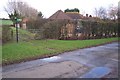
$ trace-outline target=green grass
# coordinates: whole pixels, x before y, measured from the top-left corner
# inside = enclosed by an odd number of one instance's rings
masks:
[[[18,29],[19,37],[20,42],[21,41],[25,41],[23,40],[27,41],[33,39],[34,39],[34,34],[26,30],[22,29]],[[15,27],[11,27],[11,28],[13,31],[13,38],[15,42],[16,39],[16,28]]]
[[[2,46],[0,44],[0,65],[2,62]]]
[[[33,58],[37,57],[37,58],[43,55],[52,54],[62,53],[63,52],[77,49],[86,47],[95,45],[102,44],[108,42],[115,41],[113,40],[118,40],[118,38],[107,38],[105,39],[88,40],[34,40],[27,42],[19,42],[18,44],[16,43],[8,43],[4,45],[3,44],[2,51],[2,58],[3,64],[6,63],[10,63],[12,62],[22,60],[20,61],[31,58],[35,57]]]
[[[2,40],[2,27],[0,27],[0,40]]]
[[[13,25],[13,22],[10,20],[0,20],[0,25]]]

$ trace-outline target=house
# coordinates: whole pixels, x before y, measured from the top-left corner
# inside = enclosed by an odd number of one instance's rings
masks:
[[[62,10],[59,10],[51,16],[50,15],[49,19],[54,20],[64,19],[65,21],[65,19],[68,20],[72,20],[72,18],[66,15]]]
[[[28,20],[28,18],[23,18],[20,24],[22,29],[26,29],[27,28],[26,24]]]
[[[56,19],[54,20],[61,19],[72,20],[76,20],[84,18],[82,17],[84,16],[80,14],[75,12],[68,12],[64,13],[62,10],[58,10],[58,11],[48,18],[51,19]]]
[[[79,31],[83,29],[81,29],[82,27],[82,26],[80,22],[80,20],[84,19],[84,16],[80,14],[77,12],[66,12],[66,13],[61,10],[58,10],[58,11],[54,13],[54,14],[49,17],[50,20],[68,20],[68,23],[64,26],[61,27],[61,37],[64,37],[68,39],[73,39],[74,37],[74,40],[76,35],[78,39],[79,38],[80,39],[81,38],[82,40],[82,31]],[[65,33],[65,28],[67,33],[66,35]]]

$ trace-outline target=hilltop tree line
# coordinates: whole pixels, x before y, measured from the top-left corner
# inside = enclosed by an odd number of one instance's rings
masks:
[[[95,8],[94,11],[95,16],[100,18],[101,19],[106,20],[110,19],[111,20],[117,20],[118,18],[118,10],[119,8],[118,7],[111,4],[108,9],[107,9],[103,7]]]
[[[73,8],[75,9],[66,9],[64,10],[65,14],[67,12],[78,12],[79,13],[80,12],[78,8]]]
[[[14,22],[13,18],[14,20],[15,18],[15,17],[23,19],[24,18],[26,18],[34,20],[38,18],[38,17],[42,18],[43,16],[42,12],[38,12],[37,9],[34,8],[29,5],[25,2],[22,2],[14,0],[10,0],[9,2],[8,0],[7,6],[4,7],[5,10],[9,16],[10,19]]]
[[[16,11],[17,15],[19,15],[19,18],[28,18],[34,20],[40,18],[42,19],[43,17],[43,15],[41,11],[38,12],[37,10],[29,5],[25,2],[22,2],[14,0],[9,0],[6,7],[4,7],[6,12],[7,12],[10,18],[10,20],[12,16],[16,16],[14,15]],[[94,11],[93,10],[95,16],[101,19],[108,20],[109,19],[114,20],[118,19],[118,7],[111,4],[108,9],[107,9],[103,7],[95,8]],[[70,9],[69,10],[68,8],[64,10],[65,14],[67,12],[78,12],[79,14],[80,10],[78,8]],[[88,14],[87,12],[86,14]]]

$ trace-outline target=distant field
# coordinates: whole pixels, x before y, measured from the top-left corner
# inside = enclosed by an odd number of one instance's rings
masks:
[[[10,20],[0,20],[0,25],[12,25],[14,23]]]
[[[18,43],[14,42],[15,43],[8,43],[2,46],[2,58],[3,64],[8,64],[18,62],[26,61],[39,58],[44,57],[49,55],[53,55],[67,51],[78,49],[86,47],[93,46],[106,43],[113,41],[115,41],[119,39],[117,38],[106,38],[104,39],[85,40],[32,40],[28,42],[23,42],[23,41]]]

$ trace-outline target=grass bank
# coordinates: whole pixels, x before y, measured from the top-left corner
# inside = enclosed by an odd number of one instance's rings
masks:
[[[0,18],[0,25],[13,25],[13,22],[10,20],[1,20]]]
[[[2,46],[2,59],[3,65],[10,64],[18,62],[20,62],[36,59],[46,57],[53,55],[55,55],[66,51],[70,51],[73,50],[87,47],[94,46],[107,43],[109,42],[116,41],[119,39],[117,38],[104,38],[106,39],[102,39],[88,40],[34,40],[27,42],[12,43],[8,43]]]

